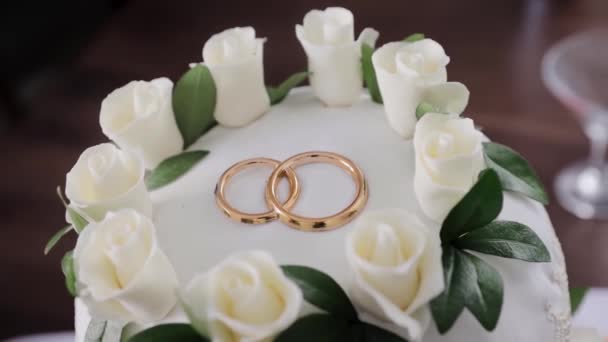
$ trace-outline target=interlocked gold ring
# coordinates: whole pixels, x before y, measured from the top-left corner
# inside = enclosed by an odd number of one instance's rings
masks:
[[[232,177],[244,169],[254,166],[260,165],[269,166],[275,169],[280,165],[279,161],[267,158],[252,158],[234,164],[223,173],[218,182],[215,189],[216,203],[225,214],[232,219],[247,224],[262,224],[278,219],[278,213],[272,209],[263,213],[247,213],[237,210],[229,204],[225,197],[225,190],[226,186]],[[282,177],[286,177],[289,183],[290,191],[288,198],[282,206],[288,209],[294,205],[300,194],[300,187],[299,182],[295,173],[292,168],[284,168],[277,176],[277,184]]]
[[[276,167],[267,183],[266,190],[266,199],[268,204],[278,215],[280,220],[291,227],[304,231],[325,231],[337,228],[351,221],[361,210],[367,201],[368,195],[368,189],[366,181],[362,171],[351,160],[336,153],[315,151],[311,152],[307,152],[296,155],[286,160]],[[277,190],[282,174],[288,170],[293,170],[298,166],[311,163],[329,163],[337,166],[349,173],[352,177],[356,185],[356,195],[354,200],[348,206],[338,213],[330,216],[318,218],[311,218],[297,215],[289,212],[290,208],[285,205],[281,204],[277,197]]]

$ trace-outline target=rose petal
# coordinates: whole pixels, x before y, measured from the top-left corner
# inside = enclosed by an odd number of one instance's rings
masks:
[[[429,87],[426,91],[423,97],[423,101],[431,104],[433,108],[437,108],[446,113],[457,114],[461,114],[468,104],[470,92],[465,85],[459,82],[447,82]]]

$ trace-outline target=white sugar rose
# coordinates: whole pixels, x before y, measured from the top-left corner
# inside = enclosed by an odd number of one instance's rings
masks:
[[[413,215],[402,209],[387,209],[364,213],[355,224],[355,229],[347,238],[347,258],[354,274],[354,281],[351,292],[355,304],[383,321],[397,325],[414,341],[420,340],[430,323],[431,315],[427,304],[445,289],[441,258],[442,250],[437,227],[430,228],[424,225]]]
[[[191,312],[193,320],[206,323],[214,341],[229,342],[246,342],[267,341],[292,324],[297,318],[303,302],[303,296],[298,286],[286,277],[271,255],[262,251],[248,251],[231,256],[207,272],[194,278],[184,292],[182,300]]]
[[[570,342],[605,342],[605,339],[601,336],[597,330],[590,328],[586,328],[574,327],[572,330]]]
[[[414,183],[414,190],[420,206],[424,213],[430,218],[438,222],[442,222],[450,211],[470,189],[476,181],[480,172],[485,166],[482,143],[483,135],[476,129],[472,120],[452,115],[433,113],[427,113],[418,121],[414,137],[414,148],[416,157]]]
[[[107,137],[115,142],[123,149],[136,154],[142,158],[147,169],[152,169],[165,159],[182,151],[183,145],[183,140],[176,123],[172,106],[172,95],[173,83],[167,78],[158,78],[149,82],[143,81],[133,81],[124,86],[113,91],[102,101],[100,115],[100,124],[103,132]]]
[[[362,91],[363,83],[361,67],[361,43],[367,43],[373,47],[378,36],[378,32],[369,28],[364,29],[358,39],[354,40],[354,20],[353,15],[348,9],[337,7],[331,7],[324,10],[312,10],[305,15],[302,25],[296,25],[296,34],[298,39],[303,47],[308,58],[308,69],[311,73],[310,80],[311,85],[317,97],[328,106],[349,106],[359,99]]]
[[[430,39],[424,39],[414,42],[394,42],[386,44],[380,48],[373,54],[372,59],[389,124],[397,133],[406,138],[411,138],[416,122],[416,107],[424,100],[426,91],[431,87],[445,83],[447,79],[447,73],[446,66],[450,60],[441,45]],[[468,90],[464,94],[458,93],[459,98],[466,95],[465,107],[468,100]],[[452,97],[456,94],[448,94]]]
[[[91,316],[125,323],[130,322],[145,323],[158,321],[166,316],[176,304],[177,300],[176,292],[178,285],[177,277],[167,257],[159,248],[153,223],[146,217],[131,209],[126,209],[106,215],[103,221],[90,224],[80,233],[74,252],[74,268],[79,298],[86,304]]]
[[[203,62],[209,69],[214,80],[217,92],[214,117],[222,125],[232,127],[238,127],[246,125],[263,115],[270,107],[270,101],[264,84],[263,53],[263,45],[266,39],[256,38],[255,31],[252,27],[236,27],[214,35],[206,42],[203,48]]]
[[[431,106],[434,110],[442,113],[460,115],[465,109],[468,104],[470,92],[466,86],[459,82],[445,82],[426,88],[422,93],[422,97],[421,101]]]
[[[81,211],[94,220],[102,220],[109,211],[114,211],[124,208],[132,208],[150,217],[152,213],[152,203],[144,182],[145,169],[141,160],[135,155],[119,149],[111,143],[104,143],[86,149],[80,156],[76,163],[66,176],[66,196],[70,199],[70,204]]]

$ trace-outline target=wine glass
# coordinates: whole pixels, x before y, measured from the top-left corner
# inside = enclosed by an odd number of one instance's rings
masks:
[[[560,171],[555,181],[555,187],[557,198],[562,206],[580,218],[587,219],[595,218],[608,219],[608,180],[606,158],[606,152],[608,144],[608,27],[572,35],[557,43],[544,56],[542,66],[542,76],[545,84],[552,93],[578,117],[589,140],[591,148],[589,157]]]

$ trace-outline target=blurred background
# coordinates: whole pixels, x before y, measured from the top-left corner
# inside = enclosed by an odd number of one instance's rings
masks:
[[[402,39],[413,32],[421,32],[441,43],[450,57],[449,79],[466,83],[472,94],[467,113],[496,141],[513,147],[530,160],[549,190],[558,171],[566,165],[588,155],[588,141],[576,117],[552,96],[541,80],[541,59],[549,47],[569,34],[608,24],[608,0],[462,0],[458,1],[360,0],[343,1],[299,0],[254,1],[240,0],[204,1],[109,0],[65,1],[5,1],[0,7],[0,311],[0,340],[14,335],[59,330],[71,330],[73,325],[73,302],[66,291],[59,264],[63,253],[74,245],[74,235],[67,238],[46,258],[42,252],[48,238],[64,224],[64,211],[55,194],[56,185],[64,185],[65,175],[84,148],[105,141],[98,123],[100,102],[110,91],[135,79],[147,80],[162,76],[177,80],[190,62],[201,61],[201,47],[210,35],[230,27],[252,25],[261,37],[268,37],[264,52],[267,83],[278,83],[293,72],[306,68],[305,56],[295,37],[294,27],[309,9],[343,5],[354,11],[358,33],[366,25],[381,31],[380,43]],[[581,220],[562,209],[553,195],[548,210],[565,250],[571,284],[575,286],[608,286],[608,221]]]

